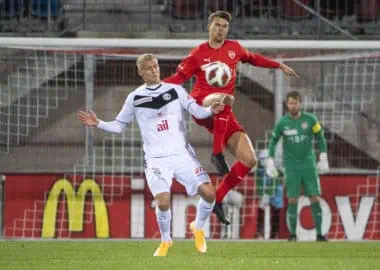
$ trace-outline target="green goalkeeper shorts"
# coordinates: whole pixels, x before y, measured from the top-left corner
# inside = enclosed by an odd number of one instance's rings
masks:
[[[301,192],[301,187],[303,187],[305,197],[306,196],[311,196],[315,195],[320,196],[321,194],[320,184],[318,172],[315,167],[310,169],[296,170],[285,170],[285,185],[287,193],[287,197],[299,197]]]

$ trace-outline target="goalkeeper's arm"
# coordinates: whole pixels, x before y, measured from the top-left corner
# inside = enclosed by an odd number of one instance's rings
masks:
[[[328,171],[329,169],[328,159],[327,154],[327,144],[324,135],[323,131],[319,123],[317,122],[313,127],[313,132],[315,136],[317,143],[319,151],[320,149],[319,161],[317,165],[318,170],[322,173]]]
[[[326,153],[327,151],[327,145],[326,140],[323,133],[322,129],[320,129],[319,132],[315,133],[315,137],[317,142],[318,148],[321,153]]]

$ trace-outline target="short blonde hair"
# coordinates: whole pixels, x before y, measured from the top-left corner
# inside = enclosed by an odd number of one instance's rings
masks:
[[[145,54],[143,54],[138,57],[136,63],[138,70],[142,69],[141,68],[142,63],[146,62],[144,61],[157,60],[157,58],[154,54],[148,53]]]

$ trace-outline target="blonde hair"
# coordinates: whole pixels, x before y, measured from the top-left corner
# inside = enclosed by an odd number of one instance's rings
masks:
[[[157,58],[154,54],[148,53],[147,54],[143,54],[138,57],[136,63],[138,70],[142,69],[141,68],[142,63],[146,62],[144,61],[157,60]]]

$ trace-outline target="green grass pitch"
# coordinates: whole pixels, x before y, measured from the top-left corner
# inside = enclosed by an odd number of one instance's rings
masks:
[[[167,257],[152,257],[153,252],[159,246],[159,241],[19,241],[6,240],[8,241],[0,241],[0,270],[13,269],[40,269],[44,270],[53,269],[113,269],[153,269],[190,269],[194,270],[213,269],[219,270],[226,269],[247,269],[251,270],[260,269],[291,269],[295,270],[302,269],[316,270],[323,269],[368,269],[372,270],[380,269],[380,242],[330,242],[326,243],[308,242],[301,242],[293,243],[285,242],[209,241],[207,254],[199,254],[195,249],[192,241],[174,241],[174,246],[170,249]]]

